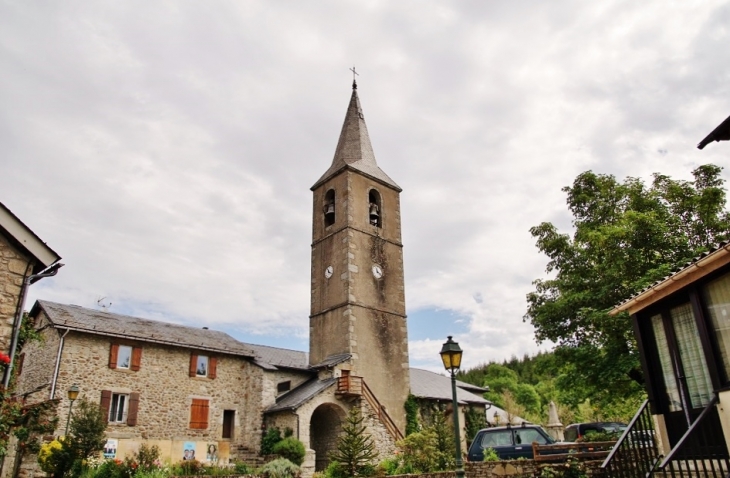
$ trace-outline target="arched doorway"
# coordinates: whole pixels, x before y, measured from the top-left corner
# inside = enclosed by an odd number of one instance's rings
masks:
[[[310,422],[310,446],[316,452],[315,461],[315,471],[324,471],[329,463],[329,454],[336,449],[337,441],[342,429],[342,424],[346,415],[345,411],[338,405],[333,403],[326,403],[317,407],[313,413]]]

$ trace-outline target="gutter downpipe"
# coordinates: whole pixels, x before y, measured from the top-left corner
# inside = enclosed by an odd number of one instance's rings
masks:
[[[57,355],[53,378],[52,380],[50,393],[49,400],[53,400],[55,395],[56,386],[60,368],[60,361],[66,335],[69,333],[70,329],[65,329],[65,331],[60,338]]]
[[[10,348],[10,362],[5,369],[3,379],[3,386],[6,390],[9,385],[11,374],[16,353],[17,344],[19,339],[20,329],[22,324],[23,312],[28,289],[30,285],[43,278],[55,276],[60,268],[64,266],[62,263],[56,262],[40,273],[31,275],[24,279],[19,303],[18,304]]]

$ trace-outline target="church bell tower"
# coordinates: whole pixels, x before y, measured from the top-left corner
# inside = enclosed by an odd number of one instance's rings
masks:
[[[315,365],[334,355],[350,353],[350,360],[341,366],[345,373],[362,377],[401,431],[405,432],[405,415],[403,406],[410,390],[399,194],[402,189],[377,166],[357,92],[357,84],[353,81],[353,91],[331,166],[313,186],[313,226],[311,275],[310,364]]]

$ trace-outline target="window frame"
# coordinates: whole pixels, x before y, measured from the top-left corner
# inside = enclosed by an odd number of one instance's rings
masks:
[[[130,399],[130,394],[124,393],[112,392],[110,401],[109,410],[107,416],[107,423],[114,424],[126,424],[128,416]],[[120,400],[124,400],[120,411],[118,407]],[[121,410],[121,417],[119,417],[119,413]]]

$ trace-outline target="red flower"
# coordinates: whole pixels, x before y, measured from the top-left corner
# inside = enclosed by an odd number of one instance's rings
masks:
[[[11,360],[9,356],[2,353],[0,353],[0,363],[6,364],[4,365],[10,364]]]

